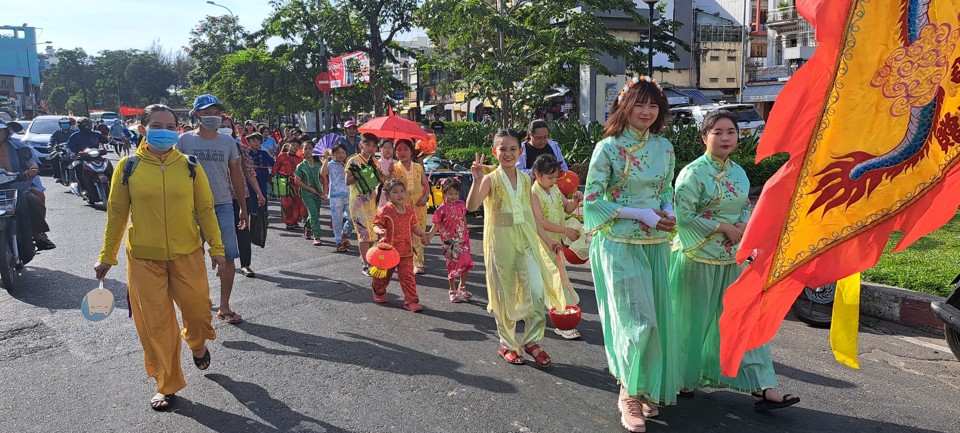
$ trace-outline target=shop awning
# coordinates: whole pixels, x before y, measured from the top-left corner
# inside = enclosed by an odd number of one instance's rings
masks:
[[[712,104],[715,102],[710,98],[703,94],[699,89],[685,88],[672,88],[674,91],[690,98],[691,103],[698,105]]]
[[[444,106],[444,110],[451,110],[449,111],[455,110],[455,104],[445,104]]]
[[[436,107],[436,104],[431,104],[429,105],[425,105],[421,108],[421,112],[427,112],[431,110],[435,107]]]
[[[779,84],[759,86],[749,86],[745,87],[742,97],[742,102],[771,102],[775,101],[777,96],[783,88],[784,83],[779,83]]]
[[[721,90],[705,89],[699,89],[702,94],[711,99],[715,101],[720,101],[727,97],[725,95]]]
[[[663,93],[666,98],[667,96],[668,104],[672,106],[675,105],[682,105],[690,103],[690,98],[682,94],[677,92],[671,88],[666,88]]]

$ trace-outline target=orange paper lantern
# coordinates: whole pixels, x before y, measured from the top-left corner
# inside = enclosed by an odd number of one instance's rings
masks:
[[[565,171],[560,174],[556,184],[561,193],[565,196],[569,196],[577,190],[580,183],[579,175],[572,171]]]
[[[421,154],[425,155],[429,155],[435,153],[438,147],[438,143],[437,138],[435,134],[430,133],[428,136],[429,138],[425,140],[418,140],[416,143],[416,148],[420,150]]]

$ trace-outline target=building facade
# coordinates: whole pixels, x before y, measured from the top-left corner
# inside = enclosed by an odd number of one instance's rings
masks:
[[[2,25],[0,29],[0,103],[10,111],[14,111],[17,116],[31,118],[37,115],[38,109],[38,94],[40,87],[40,64],[38,60],[36,34],[34,27],[24,26],[8,26]]]
[[[768,0],[769,12],[765,23],[767,30],[768,45],[766,66],[758,69],[749,77],[749,81],[744,93],[744,101],[754,103],[763,117],[767,117],[786,81],[804,64],[812,57],[817,45],[813,27],[797,11],[792,1],[778,0]]]

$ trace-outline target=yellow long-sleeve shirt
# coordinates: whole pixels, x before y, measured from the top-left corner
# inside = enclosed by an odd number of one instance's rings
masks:
[[[161,158],[149,151],[146,146],[140,146],[136,152],[139,162],[126,186],[122,184],[123,171],[127,158],[122,158],[114,169],[107,209],[107,222],[104,238],[104,245],[99,257],[99,262],[115,265],[124,230],[130,220],[127,241],[128,254],[140,259],[167,261],[193,252],[203,244],[198,229],[202,228],[210,248],[210,256],[224,256],[221,234],[214,209],[214,201],[207,177],[199,164],[195,165],[196,177],[191,179],[187,157],[175,148]]]

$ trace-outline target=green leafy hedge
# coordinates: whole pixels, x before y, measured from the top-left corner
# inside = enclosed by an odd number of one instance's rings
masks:
[[[492,146],[486,145],[480,145],[478,146],[470,146],[466,147],[445,149],[441,148],[442,157],[459,163],[467,167],[473,162],[477,153],[486,155],[488,161],[494,161],[493,164],[495,164],[495,160],[492,153]]]
[[[565,122],[554,122],[550,124],[550,133],[551,139],[560,143],[561,150],[571,169],[578,172],[583,180],[595,145],[603,138],[603,126],[596,122],[584,125],[575,120]],[[472,162],[476,153],[486,154],[489,160],[493,160],[490,140],[497,127],[473,122],[447,122],[446,133],[439,138],[440,153],[445,158],[459,162]],[[762,186],[787,160],[787,154],[779,154],[765,159],[758,164],[754,163],[759,138],[754,136],[741,139],[737,149],[730,157],[743,167],[753,186]],[[705,148],[695,125],[668,128],[661,134],[674,145],[677,163],[676,168],[677,172],[704,153]]]

